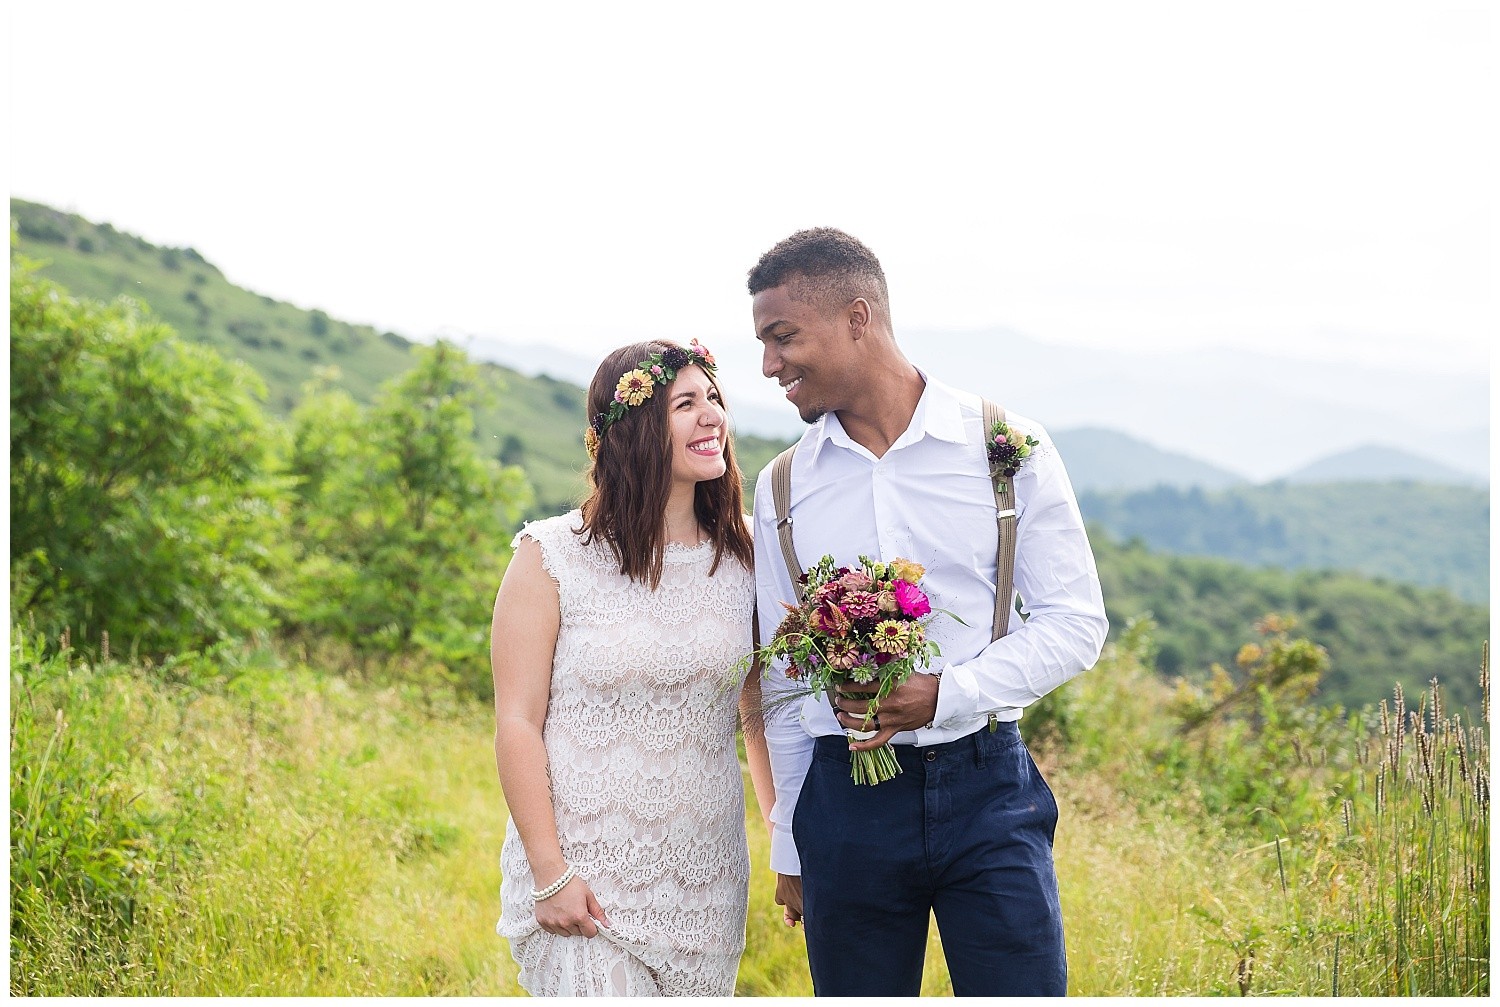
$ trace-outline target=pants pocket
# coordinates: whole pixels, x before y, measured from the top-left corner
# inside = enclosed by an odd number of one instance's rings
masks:
[[[1029,771],[1031,786],[1037,789],[1045,798],[1047,804],[1050,808],[1050,816],[1048,828],[1048,834],[1050,839],[1054,834],[1059,815],[1059,808],[1055,796],[1041,771],[1037,766],[1030,752],[1023,744],[1021,748],[1025,761],[1025,766]]]

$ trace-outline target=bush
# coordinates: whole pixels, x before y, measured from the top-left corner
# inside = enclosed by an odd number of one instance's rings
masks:
[[[457,348],[441,343],[420,350],[416,368],[386,384],[367,409],[325,383],[312,385],[293,416],[292,473],[296,481],[292,528],[298,552],[285,621],[307,632],[347,642],[364,653],[417,661],[425,671],[485,694],[489,685],[485,652],[489,609],[507,549],[508,531],[531,495],[519,472],[482,456],[473,434],[473,416],[480,394],[475,368]]]
[[[275,510],[282,491],[270,474],[269,455],[275,438],[257,403],[265,388],[249,368],[220,359],[212,350],[178,340],[168,327],[148,321],[136,304],[124,299],[111,305],[79,301],[17,264],[11,272],[11,563],[13,611],[32,611],[48,639],[70,626],[78,644],[93,646],[102,631],[114,632],[117,644],[158,655],[264,629],[271,624],[269,572],[278,531]]]

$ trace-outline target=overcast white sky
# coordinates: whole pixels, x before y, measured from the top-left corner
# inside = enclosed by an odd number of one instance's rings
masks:
[[[247,288],[419,338],[443,332],[562,342],[587,355],[644,335],[751,339],[744,273],[766,247],[798,227],[832,223],[860,236],[883,258],[901,330],[1005,326],[1046,341],[1146,348],[1219,345],[1472,373],[1486,370],[1494,317],[1490,236],[1498,165],[1494,14],[1478,4],[1293,4],[593,3],[49,2],[10,5],[10,190],[169,244],[192,245]]]

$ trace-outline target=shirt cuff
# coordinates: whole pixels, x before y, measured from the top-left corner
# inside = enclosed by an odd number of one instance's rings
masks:
[[[941,728],[960,722],[971,720],[980,706],[980,696],[977,679],[974,672],[962,665],[949,665],[943,669],[933,722],[933,728]]]
[[[791,832],[790,825],[774,824],[771,839],[770,868],[773,872],[793,876],[800,876],[800,861]]]

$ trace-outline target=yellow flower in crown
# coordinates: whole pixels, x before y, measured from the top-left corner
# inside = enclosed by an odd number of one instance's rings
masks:
[[[641,405],[652,397],[657,386],[666,387],[672,383],[681,369],[691,365],[698,365],[711,375],[716,371],[713,356],[695,339],[688,349],[672,346],[639,362],[619,379],[611,402],[606,410],[595,413],[590,419],[585,441],[591,458],[596,457],[605,433],[613,424],[622,420],[630,409]]]
[[[654,391],[654,386],[651,375],[639,368],[625,373],[618,382],[614,398],[618,402],[629,407],[638,406],[651,397]]]

